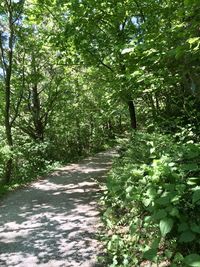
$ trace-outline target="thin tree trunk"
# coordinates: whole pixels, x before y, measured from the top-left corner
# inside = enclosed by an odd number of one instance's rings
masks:
[[[8,183],[10,182],[12,173],[13,161],[12,157],[9,158],[11,159],[8,159],[5,165],[4,176],[4,181],[2,181],[6,184],[10,184]]]
[[[11,119],[11,113],[10,115],[11,109],[11,78],[12,74],[13,54],[13,38],[14,34],[13,29],[13,24],[12,20],[13,20],[11,8],[11,2],[8,7],[9,19],[9,24],[10,34],[8,44],[9,48],[8,55],[8,64],[5,68],[5,115],[4,113],[5,126],[7,145],[8,145],[10,150],[11,150],[11,154],[5,165],[4,177],[5,183],[9,183],[11,178],[12,172],[13,159],[12,158],[13,143],[12,132],[12,127],[10,119]],[[3,54],[3,45],[1,48]]]
[[[130,116],[131,128],[133,129],[137,129],[136,115],[134,102],[131,100],[129,101],[128,102],[129,112]]]
[[[157,92],[155,95],[156,105],[157,112],[159,112],[160,111],[160,107],[159,100]]]
[[[81,156],[83,151],[83,146],[81,138],[81,134],[80,130],[81,132],[80,125],[80,121],[78,115],[76,118],[76,125],[77,129],[76,132],[77,138],[78,148],[78,152],[79,156]]]
[[[150,96],[149,94],[149,99],[151,104],[152,114],[155,119],[156,115],[156,109],[153,96],[152,93]]]
[[[5,126],[7,143],[12,154],[13,146],[12,129],[10,122],[10,77],[6,82],[6,88],[5,95],[6,93],[5,111]],[[10,156],[6,163],[5,162],[4,179],[4,180],[7,185],[10,181],[12,173],[12,168],[13,162],[12,155],[10,155]],[[7,75],[9,76],[8,73]]]
[[[44,126],[41,117],[41,108],[39,95],[38,91],[37,84],[34,84],[32,90],[32,111],[33,119],[35,130],[35,134],[36,140],[43,142],[44,140]]]
[[[107,123],[108,125],[108,136],[109,138],[114,139],[115,137],[115,135],[113,129],[113,125],[111,119],[109,119]]]

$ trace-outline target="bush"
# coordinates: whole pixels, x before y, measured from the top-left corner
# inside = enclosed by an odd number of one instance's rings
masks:
[[[110,232],[107,238],[107,244],[110,266],[144,266],[149,262],[154,262],[163,266],[200,266],[200,257],[198,253],[200,250],[200,219],[197,215],[200,211],[200,180],[199,176],[200,170],[199,163],[200,149],[200,145],[193,142],[193,140],[188,140],[185,144],[179,139],[176,143],[173,138],[165,135],[136,133],[126,147],[126,151],[123,156],[118,159],[107,181],[107,190],[103,199],[106,209],[102,218]]]
[[[24,141],[23,145],[17,147],[14,151],[14,164],[13,177],[15,177],[15,180],[20,181],[26,181],[31,180],[41,174],[45,171],[47,171],[50,166],[52,162],[49,158],[47,152],[49,144],[48,142],[43,142],[39,143],[28,140],[24,140]]]

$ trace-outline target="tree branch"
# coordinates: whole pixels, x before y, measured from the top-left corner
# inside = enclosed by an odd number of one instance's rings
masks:
[[[108,65],[103,62],[103,60],[102,60],[97,56],[89,50],[88,51],[93,57],[97,57],[96,58],[100,64],[107,68],[108,69],[112,72],[114,72],[114,70]]]

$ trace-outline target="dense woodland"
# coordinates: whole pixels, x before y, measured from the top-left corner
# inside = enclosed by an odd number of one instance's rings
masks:
[[[199,143],[200,119],[200,0],[68,0],[0,0],[0,179],[2,192],[31,180],[58,164],[62,164],[117,144],[120,151],[120,156],[108,178],[106,192],[102,199],[105,209],[103,219],[108,230],[104,237],[107,247],[107,266],[200,266],[200,177],[200,147]]]

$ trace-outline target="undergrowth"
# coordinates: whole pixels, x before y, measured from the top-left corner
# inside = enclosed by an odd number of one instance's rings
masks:
[[[170,266],[174,267],[181,266],[187,266],[200,267],[200,261],[200,219],[199,215],[200,211],[200,146],[196,141],[192,131],[183,131],[172,136],[160,134],[134,133],[131,139],[121,144],[120,156],[116,161],[107,181],[107,189],[103,198],[105,209],[103,216],[103,220],[107,228],[107,236],[105,237],[107,245],[108,258],[107,266],[127,266],[131,267],[136,266]]]

